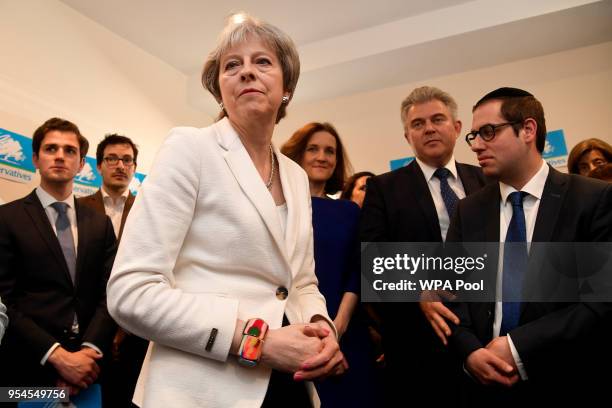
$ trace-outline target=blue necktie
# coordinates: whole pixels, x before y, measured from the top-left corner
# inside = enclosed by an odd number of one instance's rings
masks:
[[[529,194],[521,191],[511,193],[508,198],[512,206],[513,214],[508,228],[504,246],[503,269],[502,295],[503,303],[500,336],[505,335],[519,325],[523,278],[527,267],[528,257],[526,239],[526,229],[525,216],[523,208],[523,199]]]
[[[441,195],[449,216],[450,218],[453,213],[457,203],[459,200],[455,192],[451,188],[448,182],[448,178],[451,174],[450,170],[446,168],[439,168],[434,172],[434,176],[438,178],[440,182]]]
[[[74,241],[71,229],[71,225],[67,213],[68,204],[61,202],[56,202],[50,205],[56,210],[58,217],[55,224],[57,236],[73,283],[75,282],[76,256]]]

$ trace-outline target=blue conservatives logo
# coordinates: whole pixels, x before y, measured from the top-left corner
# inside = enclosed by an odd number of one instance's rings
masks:
[[[412,161],[414,160],[414,157],[406,157],[404,158],[392,160],[390,162],[390,168],[392,171],[406,166]]]
[[[138,190],[140,187],[146,176],[145,174],[141,173],[135,173],[133,178],[129,186],[130,192],[135,195],[136,195]]]
[[[544,149],[542,155],[547,163],[554,167],[562,167],[567,165],[567,157],[568,153],[563,130],[559,129],[547,133]]]
[[[74,182],[87,186],[94,187],[100,187],[102,184],[102,177],[98,172],[96,166],[96,159],[89,157],[85,157],[85,163],[83,169],[74,177]]]
[[[568,153],[563,130],[559,129],[547,133],[545,145],[543,153],[543,158],[546,159],[564,156],[566,156]]]
[[[26,170],[31,172],[35,172],[35,168],[32,161],[32,142],[31,138],[0,128],[0,163],[20,169]]]

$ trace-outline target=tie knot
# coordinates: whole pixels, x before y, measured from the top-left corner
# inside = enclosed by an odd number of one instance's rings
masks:
[[[522,207],[523,205],[523,200],[528,194],[528,193],[521,191],[515,191],[517,192],[512,192],[508,197],[508,199],[513,207],[517,207],[518,206]]]
[[[441,180],[446,180],[451,174],[450,170],[444,167],[435,169],[434,176]]]
[[[63,202],[55,202],[50,205],[57,211],[57,213],[62,215],[67,213],[68,204]]]

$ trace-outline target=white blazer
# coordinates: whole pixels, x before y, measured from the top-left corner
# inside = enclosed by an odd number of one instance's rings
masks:
[[[283,191],[288,210],[284,236],[276,206],[236,132],[226,118],[206,128],[174,128],[163,144],[150,173],[141,188],[126,223],[107,289],[109,312],[119,325],[137,335],[152,341],[135,391],[135,402],[145,407],[256,407],[261,405],[267,390],[271,370],[265,367],[247,368],[239,365],[235,357],[228,355],[237,319],[262,318],[274,329],[281,326],[284,313],[291,323],[309,322],[314,315],[322,315],[333,325],[327,314],[325,301],[318,289],[314,269],[310,196],[307,176],[299,166],[276,150]],[[212,350],[206,352],[205,347],[213,328],[219,330]],[[287,287],[289,294],[284,301],[276,297],[278,287]],[[314,402],[319,400],[310,382],[309,390]]]

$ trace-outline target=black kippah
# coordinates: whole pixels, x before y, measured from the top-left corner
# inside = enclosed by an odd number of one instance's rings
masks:
[[[476,104],[477,107],[484,102],[489,100],[516,97],[526,97],[534,95],[526,91],[518,88],[506,87],[502,87],[490,92],[481,98]]]

